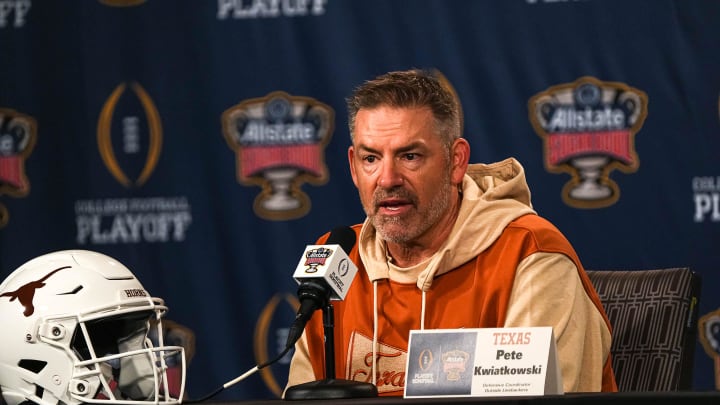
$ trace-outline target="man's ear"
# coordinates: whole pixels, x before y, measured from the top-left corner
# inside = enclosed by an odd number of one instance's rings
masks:
[[[470,146],[466,139],[462,138],[459,138],[454,141],[450,151],[451,165],[451,180],[453,184],[461,184],[469,163],[470,153]]]
[[[356,171],[355,167],[354,150],[353,146],[351,145],[348,149],[348,159],[350,171],[353,182],[357,188],[358,185]]]

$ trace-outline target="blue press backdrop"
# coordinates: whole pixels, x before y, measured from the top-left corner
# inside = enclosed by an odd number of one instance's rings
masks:
[[[513,155],[525,166],[535,209],[556,224],[575,246],[587,269],[630,269],[689,266],[702,276],[701,315],[719,308],[720,260],[720,115],[720,0],[363,0],[214,0],[85,0],[81,1],[5,0],[0,13],[0,274],[3,278],[27,260],[53,250],[83,248],[110,254],[131,268],[151,293],[164,298],[171,309],[168,317],[195,330],[198,349],[189,368],[189,397],[200,397],[277,353],[292,318],[296,284],[290,277],[305,246],[336,225],[360,223],[364,216],[347,168],[348,131],[344,98],[361,82],[385,71],[415,67],[437,69],[455,89],[464,110],[464,133],[472,146],[472,162],[494,162]],[[532,98],[587,77],[597,84],[645,95],[641,126],[626,136],[634,152],[633,163],[604,174],[618,185],[614,202],[573,204],[562,190],[572,177],[547,165],[545,139],[533,124]],[[236,140],[233,130],[244,131],[249,123],[299,123],[314,131],[308,151],[294,153],[301,144],[267,145]],[[274,210],[255,206],[270,173],[281,165],[271,159],[292,160],[299,171],[291,174],[290,197],[305,193],[298,207]],[[221,393],[219,399],[275,398],[286,380],[288,358]],[[698,390],[714,388],[712,361],[698,344],[694,385]],[[304,114],[287,107],[315,105],[320,115]]]

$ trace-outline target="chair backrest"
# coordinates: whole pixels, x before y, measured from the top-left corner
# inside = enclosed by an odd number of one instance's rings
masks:
[[[688,268],[668,268],[652,270],[587,270],[588,275],[598,293],[613,328],[611,349],[613,366],[619,391],[667,391],[688,390],[692,388],[692,370],[697,337],[698,303],[701,283],[700,277]]]

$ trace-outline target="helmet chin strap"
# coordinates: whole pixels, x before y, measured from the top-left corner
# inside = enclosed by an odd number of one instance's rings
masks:
[[[101,383],[97,393],[93,399],[110,399],[114,397],[116,398],[119,394],[117,390],[118,385],[113,376],[113,367],[109,363],[105,362],[100,364],[100,368],[102,375],[107,383],[112,394],[107,392],[105,386]]]

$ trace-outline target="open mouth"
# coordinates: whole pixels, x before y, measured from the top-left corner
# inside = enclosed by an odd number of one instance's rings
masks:
[[[413,206],[411,201],[403,199],[395,199],[387,199],[380,201],[377,205],[377,212],[383,214],[395,214],[404,212],[408,210]]]

